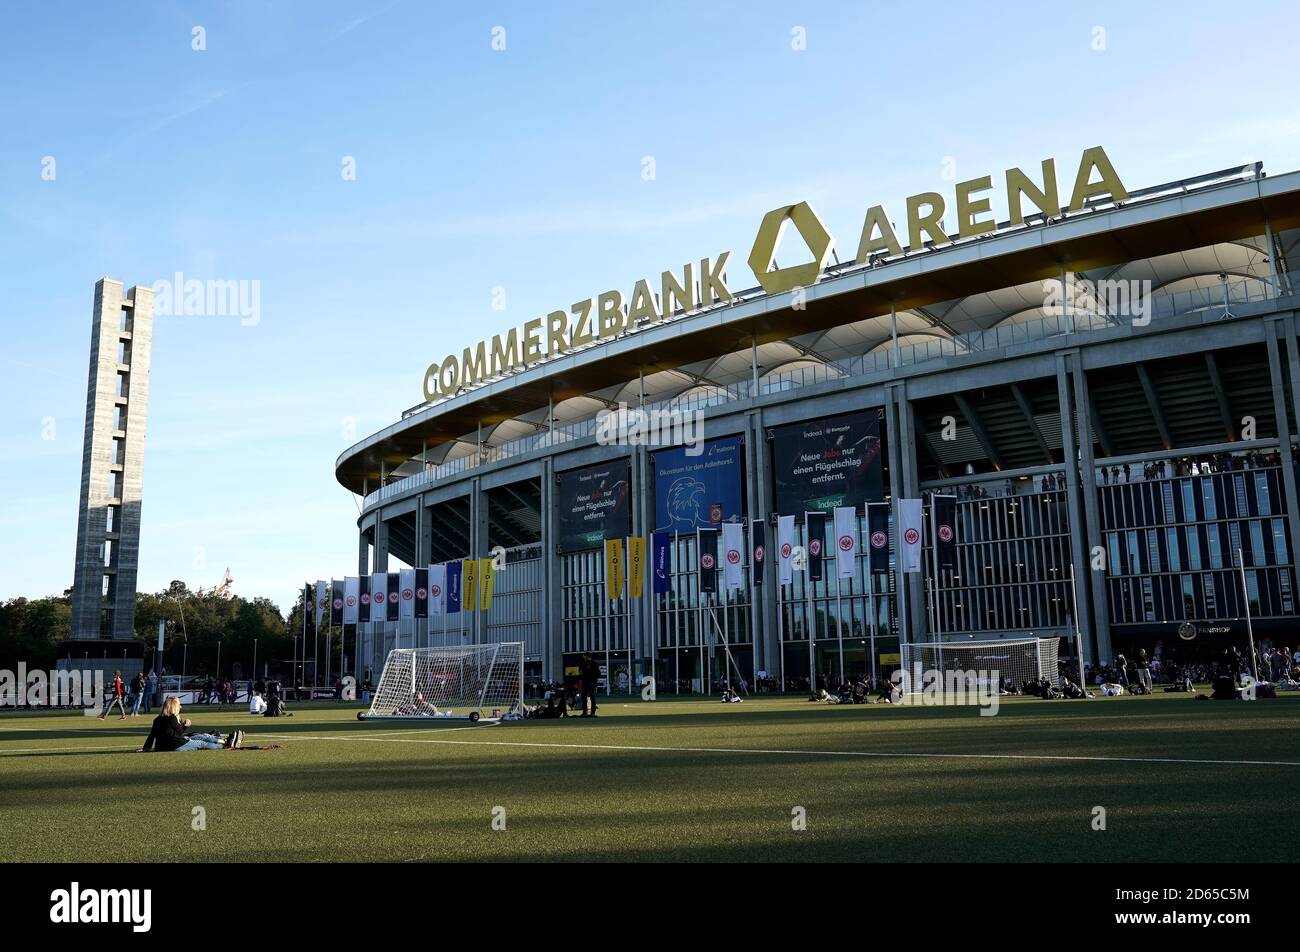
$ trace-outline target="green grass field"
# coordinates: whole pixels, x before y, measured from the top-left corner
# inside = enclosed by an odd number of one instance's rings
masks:
[[[995,717],[978,717],[974,707],[827,706],[787,697],[727,705],[705,700],[607,701],[600,717],[465,727],[464,722],[357,722],[354,708],[298,705],[293,719],[270,720],[232,711],[185,710],[198,728],[245,729],[251,743],[283,743],[276,751],[132,754],[147,732],[149,718],[101,722],[75,714],[11,714],[0,717],[0,861],[497,860],[646,860],[1099,861],[1292,860],[1300,821],[1300,696],[1248,703],[1196,702],[1181,694],[1080,701],[1007,700]],[[1107,809],[1107,831],[1090,829],[1095,805]],[[792,830],[794,807],[806,809],[807,830]],[[190,828],[196,806],[206,810],[206,831]],[[506,809],[506,830],[491,829],[492,810]]]

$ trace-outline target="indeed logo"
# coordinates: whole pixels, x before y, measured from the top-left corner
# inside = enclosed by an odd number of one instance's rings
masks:
[[[135,933],[149,932],[151,927],[151,889],[81,889],[79,883],[73,882],[69,890],[59,889],[51,893],[52,907],[50,913],[50,921],[57,924],[95,924],[130,923]]]

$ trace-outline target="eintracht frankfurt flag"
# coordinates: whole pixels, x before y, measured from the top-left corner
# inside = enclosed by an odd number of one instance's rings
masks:
[[[836,549],[836,558],[837,574],[839,578],[852,578],[855,573],[855,561],[857,549],[857,513],[855,507],[835,507],[834,512],[834,533]]]
[[[331,581],[331,602],[330,625],[342,625],[344,614],[344,582],[336,579]]]
[[[440,616],[444,614],[444,597],[446,585],[446,565],[430,565],[428,569],[429,587],[429,606],[430,616]]]
[[[386,620],[391,621],[398,621],[400,616],[400,573],[390,571],[387,575],[386,585],[387,599],[387,605]]]
[[[887,504],[880,503],[876,504],[867,503],[867,520],[869,563],[871,574],[889,574],[889,547],[888,528],[889,508]]]
[[[427,568],[420,568],[415,570],[415,618],[420,619],[429,618],[429,573]]]
[[[751,522],[751,550],[752,554],[751,569],[751,586],[762,586],[764,578],[766,561],[766,526],[763,520],[754,518]]]
[[[699,554],[698,564],[699,572],[699,588],[701,592],[715,592],[717,588],[716,581],[717,557],[717,540],[718,532],[714,530],[699,529],[697,533],[697,543]]]
[[[359,578],[359,598],[358,623],[363,624],[369,623],[371,619],[371,597],[370,593],[371,583],[371,577],[368,575]]]
[[[306,620],[312,620],[315,616],[315,599],[311,583],[307,582],[304,587],[303,598],[304,612]]]
[[[462,561],[462,577],[461,608],[468,613],[473,613],[477,608],[478,590],[477,581],[478,577],[479,561],[475,559],[467,559]]]
[[[327,618],[329,613],[328,582],[319,579],[316,584],[316,612],[315,617],[318,628],[321,620]]]
[[[795,519],[794,515],[786,516],[778,516],[778,530],[779,584],[784,585],[791,584],[793,579],[793,559]]]
[[[343,624],[357,624],[359,612],[359,578],[349,577],[345,579],[343,615]]]
[[[822,512],[805,512],[806,530],[806,540],[805,557],[809,581],[822,581],[824,570],[823,564],[826,514]]]
[[[934,495],[931,509],[933,536],[937,566],[942,569],[950,569],[956,566],[955,519],[956,497],[951,495]]]
[[[376,622],[383,622],[387,616],[386,597],[387,575],[383,573],[372,573],[371,578],[370,589],[371,607],[370,620]]]
[[[914,499],[900,498],[898,502],[899,509],[898,517],[900,556],[904,572],[913,573],[920,571],[923,533],[922,499]]]
[[[724,577],[724,583],[728,589],[739,589],[742,584],[742,576],[744,539],[743,526],[739,523],[730,522],[722,524],[722,538]]]
[[[402,569],[399,574],[399,592],[400,596],[399,613],[401,620],[410,620],[414,618],[415,606],[415,574],[413,569]]]

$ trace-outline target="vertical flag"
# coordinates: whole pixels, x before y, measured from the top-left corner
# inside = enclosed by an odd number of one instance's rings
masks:
[[[492,605],[495,571],[495,565],[493,559],[487,558],[480,561],[478,588],[479,592],[479,608],[483,611],[489,611]]]
[[[900,546],[900,556],[904,572],[914,573],[921,571],[922,534],[923,530],[922,499],[899,498],[898,503],[898,518]]]
[[[645,568],[645,557],[646,541],[644,537],[636,536],[630,536],[627,541],[628,579],[629,597],[638,599],[642,597]]]
[[[807,564],[808,577],[810,581],[821,581],[823,577],[823,547],[825,536],[826,514],[822,512],[805,512],[806,536],[805,556]]]
[[[445,611],[446,568],[444,564],[428,566],[428,600],[430,617],[443,615]]]
[[[888,530],[889,508],[885,503],[867,503],[869,565],[870,572],[874,574],[889,574],[889,547]]]
[[[317,609],[315,617],[318,628],[322,621],[328,617],[329,613],[329,602],[327,588],[329,582],[319,579],[316,583],[316,607]]]
[[[371,621],[371,577],[365,574],[359,578],[358,583],[359,594],[358,623],[365,624]]]
[[[607,599],[612,600],[621,596],[623,591],[623,538],[605,539],[604,545],[605,553],[605,593]]]
[[[466,559],[461,563],[463,567],[462,576],[462,591],[461,606],[464,611],[471,613],[476,610],[478,593],[478,575],[479,563],[477,559]]]
[[[742,584],[742,579],[744,536],[742,524],[737,522],[727,522],[722,525],[724,584],[729,589],[739,589]]]
[[[795,516],[778,516],[778,531],[779,585],[791,584],[793,580],[793,562]]]
[[[751,545],[752,553],[751,586],[763,586],[766,561],[766,526],[764,520],[754,518],[751,522]]]
[[[941,569],[953,569],[956,564],[955,522],[956,497],[952,495],[933,495],[931,504],[932,526],[937,565]]]
[[[834,531],[836,546],[835,556],[838,578],[852,578],[855,574],[855,565],[857,549],[857,513],[855,507],[835,507],[834,512]]]
[[[372,574],[370,587],[371,591],[371,622],[383,622],[387,615],[387,573],[377,572]]]
[[[334,579],[331,583],[331,602],[330,625],[335,626],[341,626],[343,622],[344,607],[344,582]]]
[[[652,537],[652,548],[653,578],[652,591],[656,594],[667,593],[670,589],[669,536],[668,532],[655,532]]]
[[[304,585],[303,599],[304,615],[306,621],[310,622],[314,620],[315,614],[315,599],[311,583],[309,582]]]
[[[697,545],[699,552],[698,562],[699,566],[699,588],[701,592],[716,592],[717,588],[716,576],[718,531],[711,529],[697,529]]]
[[[446,614],[457,614],[461,613],[462,589],[462,575],[463,563],[457,560],[445,564],[446,582]]]
[[[343,624],[354,624],[358,623],[359,603],[359,579],[352,577],[345,578],[344,599]]]
[[[399,588],[400,595],[399,614],[401,620],[414,620],[415,602],[415,574],[413,569],[402,569],[399,574],[400,581]]]
[[[415,569],[415,618],[420,619],[425,619],[429,617],[429,571],[427,567]]]
[[[387,574],[386,584],[387,600],[386,620],[391,621],[398,621],[400,617],[400,605],[401,599],[400,592],[401,586],[400,573],[391,572]]]

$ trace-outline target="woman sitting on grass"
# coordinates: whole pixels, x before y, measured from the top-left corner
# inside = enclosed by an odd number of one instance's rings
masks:
[[[156,750],[169,752],[216,749],[236,749],[242,745],[244,732],[237,730],[223,738],[215,733],[186,735],[185,730],[191,726],[192,720],[179,718],[181,704],[178,697],[172,696],[164,702],[159,716],[154,719],[150,733],[140,751],[147,752]]]

